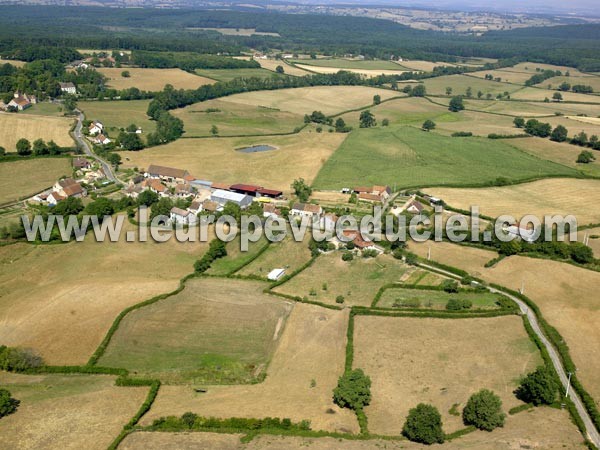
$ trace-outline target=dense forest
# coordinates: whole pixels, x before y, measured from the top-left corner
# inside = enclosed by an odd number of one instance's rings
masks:
[[[457,58],[479,56],[503,59],[513,57],[524,60],[574,66],[587,71],[600,71],[600,25],[561,26],[490,32],[478,37],[417,30],[390,21],[358,17],[200,10],[118,9],[94,7],[4,6],[0,15],[0,52],[2,56],[28,60],[41,59],[35,55],[41,45],[45,52],[58,51],[61,58],[68,59],[68,55],[63,48],[119,48],[131,50],[186,52],[236,55],[249,48],[266,49],[278,49],[289,52],[319,52],[329,54],[362,54],[368,57],[388,58],[392,55],[400,55],[406,58],[454,62]],[[227,36],[202,28],[254,28],[258,31],[276,33],[280,36]]]

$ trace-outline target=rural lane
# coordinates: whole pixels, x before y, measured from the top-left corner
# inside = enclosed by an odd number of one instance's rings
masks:
[[[108,162],[101,158],[93,152],[89,144],[82,135],[82,131],[84,116],[82,112],[78,110],[75,111],[78,113],[77,124],[73,132],[73,136],[78,144],[84,151],[87,155],[93,158],[98,161],[101,165],[108,179],[113,182],[117,182],[119,181],[114,174],[113,170],[111,166]]]
[[[568,388],[569,382],[568,375],[562,364],[561,358],[554,347],[541,330],[536,314],[527,306],[527,304],[518,298],[502,290],[496,289],[491,287],[485,286],[491,293],[495,293],[503,295],[514,301],[519,307],[521,311],[527,318],[533,330],[545,347],[558,374],[562,385],[565,391],[568,389],[569,397],[573,402],[584,423],[587,433],[587,437],[596,447],[600,447],[600,435],[578,395],[572,388]],[[419,263],[420,266],[433,271],[442,273],[454,279],[461,279],[457,275],[439,268],[422,263]]]

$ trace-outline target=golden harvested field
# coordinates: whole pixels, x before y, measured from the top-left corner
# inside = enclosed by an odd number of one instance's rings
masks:
[[[316,133],[312,127],[297,134],[286,136],[276,136],[233,138],[181,139],[175,142],[139,152],[130,152],[127,156],[131,161],[125,161],[124,167],[147,167],[151,164],[156,164],[187,169],[190,173],[199,178],[219,182],[257,184],[274,189],[278,189],[289,192],[293,180],[302,177],[310,184],[324,163],[348,135],[339,133]],[[242,147],[261,144],[268,144],[278,148],[276,150],[252,153],[243,153],[235,150]]]
[[[70,175],[72,170],[69,158],[40,158],[38,159],[32,159],[0,163],[0,204],[8,202],[34,194],[52,186],[60,176]]]
[[[600,223],[600,209],[589,206],[600,202],[600,180],[582,179],[566,179],[556,178],[509,186],[476,189],[464,188],[431,188],[426,190],[429,194],[443,199],[448,205],[461,209],[468,210],[472,204],[479,206],[482,214],[497,217],[504,214],[510,214],[518,219],[527,214],[533,214],[541,218],[547,214],[575,215],[580,226],[591,223]]]
[[[535,87],[525,87],[511,94],[511,99],[524,100],[544,101],[546,97],[552,102],[553,95],[558,91]],[[591,95],[569,92],[560,92],[564,101],[572,102],[593,103],[600,104],[600,96]]]
[[[447,66],[451,67],[456,65],[455,64],[444,62],[435,62],[415,60],[405,61],[407,60],[397,63],[402,67],[415,71],[432,71],[435,67],[440,66]]]
[[[465,405],[470,395],[485,387],[500,395],[504,411],[523,403],[512,394],[520,378],[542,362],[536,346],[530,341],[520,317],[515,316],[469,319],[451,319],[357,316],[355,320],[354,337],[354,367],[363,369],[372,379],[372,403],[364,409],[369,421],[369,429],[373,434],[398,435],[410,408],[422,402],[433,404],[441,413],[446,434],[464,427],[462,419],[448,413],[454,404]],[[491,348],[488,342],[495,342]]]
[[[338,113],[346,110],[372,105],[374,95],[380,95],[382,100],[398,95],[395,91],[359,86],[318,86],[312,87],[254,92],[239,94],[227,98],[227,101],[240,103],[246,105],[251,105],[269,107],[304,115],[318,110],[328,115]]]
[[[582,131],[584,131],[588,136],[595,135],[600,135],[600,119],[595,117],[560,116],[562,117],[552,117],[541,119],[541,121],[550,123],[554,129],[559,124],[566,127],[568,131],[568,136],[572,137]],[[600,105],[598,108],[598,112],[600,112]]]
[[[17,412],[3,418],[0,422],[0,447],[6,449],[74,449],[106,449],[142,404],[148,391],[147,387],[118,387],[114,385],[115,377],[96,375],[20,375],[2,372],[0,376],[0,384],[9,390],[13,396],[21,401]]]
[[[510,68],[510,70],[530,73],[532,75],[538,72],[537,68],[543,71],[544,70],[559,70],[564,73],[569,72],[571,76],[586,76],[582,73],[576,69],[572,67],[564,66],[560,66],[548,64],[533,62],[524,62],[515,65]]]
[[[334,311],[311,305],[297,303],[289,317],[278,347],[267,370],[268,375],[263,383],[252,385],[224,386],[208,386],[206,393],[196,394],[190,386],[162,386],[153,406],[147,415],[142,418],[141,425],[147,425],[157,418],[169,415],[180,415],[188,411],[194,412],[200,415],[226,418],[233,417],[287,417],[296,422],[306,419],[311,420],[312,429],[347,432],[358,432],[358,426],[355,416],[350,410],[337,407],[332,400],[332,391],[344,369],[348,311]],[[335,413],[326,413],[330,407]],[[316,383],[311,387],[312,379]]]
[[[178,243],[173,240],[166,243],[155,243],[150,239],[145,243],[128,243],[124,241],[98,243],[89,234],[84,242],[53,245],[41,245],[17,244],[0,247],[0,340],[4,345],[30,347],[40,353],[49,364],[72,365],[85,363],[101,342],[116,316],[125,308],[159,294],[171,291],[177,287],[180,278],[193,271],[193,264],[208,246],[198,243]],[[135,230],[134,226],[125,221],[124,230]]]
[[[0,146],[4,147],[7,152],[16,152],[16,142],[21,138],[25,138],[32,142],[42,137],[46,142],[52,140],[60,146],[69,147],[74,147],[74,142],[70,136],[69,131],[73,123],[73,119],[57,117],[25,115],[17,113],[0,113]]]
[[[255,59],[255,61],[259,63],[262,68],[275,72],[277,67],[281,65],[284,69],[284,73],[289,75],[296,76],[303,76],[308,75],[311,73],[294,66],[286,63],[280,60],[270,59]]]
[[[524,282],[525,294],[539,306],[545,319],[560,332],[569,346],[571,355],[578,368],[577,375],[585,387],[596,400],[600,399],[600,380],[597,375],[600,371],[600,331],[597,325],[600,321],[600,304],[597,300],[600,287],[600,273],[576,267],[566,263],[516,256],[505,259],[490,269],[483,268],[484,263],[497,253],[445,243],[431,243],[433,260],[457,267],[485,280],[499,284],[515,290],[519,290]],[[427,246],[411,244],[410,249],[421,256],[427,256]]]
[[[164,382],[176,384],[191,383],[238,384],[252,382],[267,366],[278,343],[292,304],[263,293],[264,283],[249,281],[210,278],[188,280],[184,290],[176,295],[131,312],[121,323],[105,353],[99,361],[99,366],[127,368],[142,378],[159,378]]]
[[[577,164],[576,161],[578,156],[581,151],[581,147],[564,143],[553,142],[548,139],[532,138],[511,139],[510,144],[526,152],[544,159],[550,160],[566,166],[573,167],[588,175],[600,176],[600,159],[588,164]]]
[[[381,75],[399,75],[407,71],[405,70],[400,70],[401,68],[399,66],[398,70],[382,69],[360,69],[352,68],[330,67],[322,67],[313,65],[297,64],[296,63],[296,67],[308,71],[324,74],[332,74],[336,73],[340,71],[346,71],[355,73],[369,77],[373,77]]]
[[[516,71],[511,68],[504,68],[506,69],[490,70],[483,70],[479,72],[475,72],[469,73],[469,75],[485,79],[485,76],[491,74],[495,80],[495,78],[500,78],[501,82],[505,82],[519,84],[524,84],[530,77],[531,79],[532,74],[525,72],[520,71]]]
[[[414,269],[388,255],[382,255],[375,258],[365,258],[357,257],[349,262],[341,261],[342,252],[337,251],[329,254],[319,256],[313,265],[303,271],[287,282],[277,287],[275,291],[294,296],[305,297],[311,300],[335,305],[336,297],[340,295],[345,297],[344,305],[353,305],[370,306],[379,288],[386,284],[401,281],[403,275]]]
[[[584,114],[595,117],[598,113],[599,109],[598,105],[593,104],[561,103],[552,102],[548,103],[542,102],[504,101],[506,100],[498,101],[494,100],[490,101],[479,101],[473,99],[465,101],[466,107],[485,111],[502,113],[516,116],[529,117],[540,117],[544,116],[553,117],[558,112],[566,116],[575,116],[579,114]]]
[[[249,275],[258,276],[266,279],[269,272],[274,269],[279,268],[286,268],[286,276],[298,269],[304,264],[310,260],[311,254],[308,245],[310,234],[307,233],[303,242],[295,242],[293,238],[289,236],[280,243],[271,243],[267,250],[251,263],[235,274],[247,276]]]
[[[497,115],[492,115],[484,112],[474,111],[463,111],[457,114],[453,113],[458,120],[448,121],[442,121],[436,122],[436,131],[446,132],[443,134],[451,134],[458,131],[471,132],[476,136],[482,136],[487,137],[489,133],[504,134],[513,134],[520,131],[515,129],[513,122],[513,117]]]
[[[600,77],[596,76],[585,75],[580,77],[572,76],[562,76],[550,78],[539,84],[539,86],[544,87],[550,86],[554,89],[557,89],[559,85],[565,82],[572,86],[577,85],[582,85],[591,86],[594,92],[597,93],[600,89]]]
[[[162,91],[165,85],[170,84],[177,89],[195,89],[203,85],[214,83],[214,80],[192,74],[177,68],[169,69],[133,68],[99,68],[98,71],[108,78],[107,86],[119,90],[135,87],[141,90],[148,91]],[[121,75],[124,70],[130,72],[130,77],[124,77]]]
[[[240,442],[242,435],[201,432],[181,433],[135,432],[128,435],[119,447],[125,450],[162,450],[166,448],[176,448],[180,450],[196,450],[200,448],[208,448],[216,450],[271,450],[308,448],[316,450],[337,450],[342,446],[346,450],[399,449],[415,450],[424,449],[422,445],[403,440],[382,439],[358,440],[341,440],[329,437],[312,438],[259,435],[246,445]],[[489,450],[542,449],[546,450],[571,449],[584,449],[581,435],[576,427],[571,422],[567,411],[544,407],[540,407],[512,416],[508,416],[504,427],[495,430],[491,433],[483,431],[475,431],[443,445],[443,450],[483,449]]]
[[[488,93],[495,95],[506,91],[511,93],[521,88],[519,86],[485,80],[475,77],[464,75],[451,75],[427,79],[424,82],[428,94],[445,95],[447,86],[453,88],[452,95],[464,95],[468,87],[472,87],[473,96],[476,96],[480,89],[484,95]]]

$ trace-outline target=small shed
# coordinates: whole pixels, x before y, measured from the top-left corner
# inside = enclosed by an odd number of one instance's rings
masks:
[[[286,270],[282,268],[277,268],[279,269],[275,269],[271,270],[267,276],[268,280],[275,281],[279,280],[285,273]]]

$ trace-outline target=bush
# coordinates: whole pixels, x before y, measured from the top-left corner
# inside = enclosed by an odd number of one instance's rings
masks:
[[[8,390],[0,388],[0,418],[8,415],[14,413],[17,409],[20,403],[20,401],[11,397],[11,393]]]
[[[451,311],[466,310],[471,308],[472,307],[472,303],[470,300],[466,299],[458,299],[452,298],[447,302],[446,307],[447,310]]]
[[[459,289],[458,282],[453,280],[444,280],[441,285],[442,290],[443,290],[448,293],[458,293]]]
[[[42,366],[43,362],[42,358],[40,356],[36,355],[30,350],[14,348],[4,346],[0,346],[0,370],[19,372]]]
[[[486,389],[482,389],[477,393],[473,394],[469,399],[463,411],[463,420],[465,425],[472,425],[482,430],[491,431],[498,427],[503,427],[506,416],[502,411],[502,403],[499,397],[491,391]]]
[[[541,366],[534,371],[528,374],[521,382],[515,393],[519,399],[527,403],[531,403],[537,406],[541,404],[551,404],[555,401],[558,390],[558,386],[553,373],[547,367]]]
[[[342,255],[342,260],[345,261],[352,261],[354,257],[352,253],[350,252],[344,252]]]
[[[365,375],[362,369],[355,369],[347,372],[339,378],[337,387],[333,390],[333,401],[339,406],[345,408],[349,408],[354,410],[361,409],[369,404],[371,399],[371,394],[370,389],[371,385],[371,381],[369,377]]]
[[[336,303],[341,304],[343,304],[345,300],[344,296],[342,295],[338,295],[336,298]]]
[[[410,410],[403,428],[402,434],[410,440],[428,445],[436,443],[443,443],[445,438],[442,428],[442,422],[440,413],[434,406],[421,403],[414,408]]]
[[[472,137],[473,135],[473,133],[471,132],[455,132],[450,136],[455,137]]]

